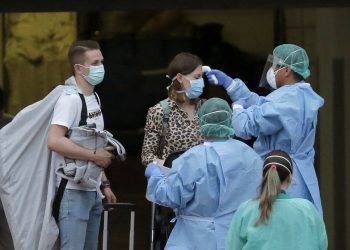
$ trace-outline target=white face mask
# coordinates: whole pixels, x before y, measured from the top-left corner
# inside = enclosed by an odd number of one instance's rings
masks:
[[[271,88],[276,89],[277,89],[277,85],[275,75],[276,77],[277,72],[282,69],[286,67],[283,67],[279,69],[276,71],[274,71],[272,67],[271,67],[266,74],[266,79],[269,84]]]
[[[275,78],[275,74],[272,67],[271,67],[266,74],[266,79],[271,88],[276,89],[277,89],[276,79]]]

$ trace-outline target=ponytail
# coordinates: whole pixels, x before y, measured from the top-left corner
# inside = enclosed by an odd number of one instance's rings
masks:
[[[271,167],[267,172],[264,177],[261,186],[260,201],[259,206],[260,212],[260,216],[257,222],[256,221],[256,225],[263,224],[267,224],[270,215],[272,210],[272,206],[276,199],[280,191],[281,185],[281,183],[276,167]]]
[[[259,200],[259,204],[260,216],[256,222],[256,226],[260,224],[267,224],[271,214],[273,207],[273,205],[277,198],[281,190],[281,186],[292,174],[293,170],[292,165],[292,161],[289,155],[283,151],[279,150],[276,150],[267,155],[264,162],[263,173],[263,179],[261,185],[260,195]]]

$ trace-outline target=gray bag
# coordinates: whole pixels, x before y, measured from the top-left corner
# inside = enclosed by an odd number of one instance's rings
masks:
[[[82,185],[88,188],[96,188],[100,195],[104,198],[101,192],[99,192],[99,182],[103,169],[95,164],[94,162],[81,160],[76,160],[68,158],[65,158],[65,165],[61,163],[56,169],[56,174],[61,177]],[[116,157],[121,160],[125,160],[125,149],[121,143],[115,139],[111,133],[105,130],[99,130],[93,127],[95,126],[91,125],[76,127],[70,130],[69,131],[68,136],[72,141],[81,146],[88,149],[95,150],[98,148],[105,147],[108,145],[115,147],[115,151]]]

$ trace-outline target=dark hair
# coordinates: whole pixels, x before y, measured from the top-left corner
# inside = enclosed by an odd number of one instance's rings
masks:
[[[167,73],[170,79],[173,79],[179,73],[185,75],[189,74],[194,71],[197,67],[203,64],[202,60],[196,55],[186,52],[181,52],[175,56],[169,64],[168,66]],[[186,98],[184,94],[182,93],[177,93],[177,91],[181,91],[182,89],[180,83],[179,83],[176,78],[172,83],[168,90],[168,94],[169,98],[177,102],[185,102]]]
[[[274,203],[281,189],[281,184],[293,173],[292,166],[292,161],[289,155],[285,152],[281,150],[275,150],[268,154],[265,159],[263,169],[263,179],[261,185],[260,195],[259,199],[260,201],[259,206],[260,212],[260,216],[255,225],[261,224],[265,224],[267,223],[272,210],[273,203]]]
[[[299,82],[306,79],[302,78],[304,77],[302,76],[301,75],[297,73],[292,70],[294,77],[297,82]]]
[[[68,58],[69,62],[72,67],[76,64],[83,64],[85,60],[85,53],[86,51],[95,50],[100,50],[100,46],[98,43],[98,42],[91,40],[79,40],[81,41],[77,41],[72,44],[68,51]]]

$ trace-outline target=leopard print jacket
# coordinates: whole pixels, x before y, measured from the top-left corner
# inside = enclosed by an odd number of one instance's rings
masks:
[[[163,109],[159,103],[149,109],[146,118],[146,124],[144,130],[145,133],[144,138],[141,156],[142,164],[146,165],[157,158],[165,160],[170,154],[177,151],[186,150],[201,143],[203,140],[199,131],[199,119],[197,114],[192,120],[188,117],[187,112],[183,110],[172,100],[168,100],[170,112],[169,115],[169,126],[166,133],[164,147],[162,151],[158,155],[160,139],[162,134],[163,118]]]

